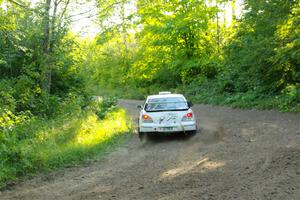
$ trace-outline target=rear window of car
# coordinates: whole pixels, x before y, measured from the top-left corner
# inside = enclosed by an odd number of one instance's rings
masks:
[[[188,106],[186,100],[182,97],[164,97],[160,98],[156,98],[148,99],[148,100],[145,105],[145,110],[148,111],[152,112],[159,111],[172,111],[183,110],[187,110],[188,108]]]

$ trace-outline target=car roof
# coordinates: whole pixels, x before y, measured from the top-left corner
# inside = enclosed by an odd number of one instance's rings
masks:
[[[147,101],[149,99],[162,98],[177,97],[181,97],[185,99],[185,97],[181,94],[163,94],[161,95],[151,95],[147,97]]]

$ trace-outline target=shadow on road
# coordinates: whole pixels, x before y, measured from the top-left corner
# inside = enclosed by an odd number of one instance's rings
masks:
[[[190,133],[186,134],[182,133],[171,133],[167,134],[150,134],[145,138],[143,139],[147,141],[147,142],[158,143],[166,142],[179,141],[184,141],[188,140],[196,135],[198,133]]]

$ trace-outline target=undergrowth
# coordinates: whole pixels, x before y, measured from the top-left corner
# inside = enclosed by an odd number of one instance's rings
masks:
[[[127,117],[124,109],[115,107],[115,100],[111,100],[96,99],[93,103],[83,109],[72,109],[73,111],[66,111],[51,119],[36,117],[24,114],[16,117],[13,113],[8,112],[0,117],[1,130],[0,135],[0,188],[5,186],[7,183],[25,175],[43,171],[47,171],[58,168],[77,164],[90,158],[99,158],[109,149],[117,144],[125,138],[127,134],[131,132],[131,124]],[[72,106],[67,104],[69,110]]]
[[[300,87],[293,89],[284,91],[280,93],[276,94],[269,94],[266,92],[257,91],[235,92],[227,92],[217,87],[216,84],[211,82],[204,85],[192,85],[180,86],[176,88],[168,88],[157,86],[153,86],[149,88],[137,88],[133,87],[133,89],[128,88],[126,89],[114,89],[114,95],[117,95],[119,98],[130,99],[144,100],[148,95],[156,94],[160,91],[170,91],[173,93],[181,93],[185,95],[188,99],[194,103],[204,104],[219,105],[230,106],[228,107],[247,109],[256,109],[265,110],[274,109],[278,110],[282,112],[300,112]],[[104,94],[108,96],[109,92],[104,92],[107,90],[102,90]]]

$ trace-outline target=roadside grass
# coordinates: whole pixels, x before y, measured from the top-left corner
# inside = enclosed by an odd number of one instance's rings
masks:
[[[29,136],[22,138],[12,138],[0,145],[0,153],[1,157],[0,164],[0,188],[4,188],[6,184],[17,179],[25,175],[48,171],[58,168],[76,165],[92,158],[97,159],[102,158],[105,153],[124,141],[132,131],[131,121],[127,118],[125,110],[120,108],[116,108],[107,113],[105,117],[101,120],[94,112],[88,111],[82,111],[69,116],[61,116],[51,120],[42,120],[40,119],[32,120],[21,126],[15,128],[14,133],[17,137],[27,132]]]

